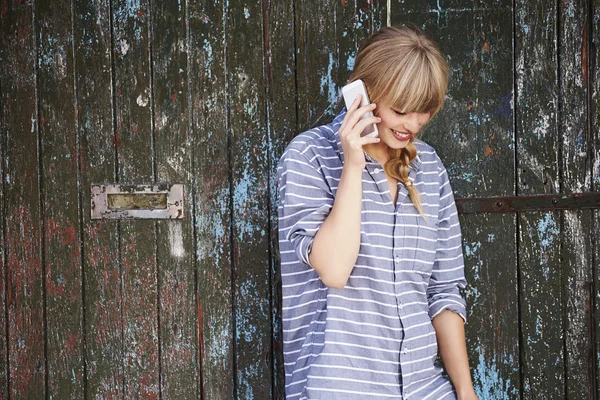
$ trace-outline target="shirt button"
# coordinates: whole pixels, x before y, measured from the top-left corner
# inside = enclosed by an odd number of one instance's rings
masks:
[[[395,258],[395,263],[399,264],[398,263],[400,262],[400,258],[401,257],[397,256]]]
[[[403,351],[403,354],[407,354],[407,353],[409,349],[408,347],[405,347]]]
[[[374,171],[375,174],[377,174],[381,171],[380,170],[379,168],[375,168]]]

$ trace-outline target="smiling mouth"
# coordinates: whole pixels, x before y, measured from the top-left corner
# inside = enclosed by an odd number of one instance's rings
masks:
[[[402,140],[408,140],[411,138],[412,134],[409,132],[402,132],[391,129],[391,130],[396,138]]]

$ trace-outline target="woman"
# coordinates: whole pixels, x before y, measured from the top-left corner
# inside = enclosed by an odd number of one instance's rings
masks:
[[[405,27],[386,27],[367,40],[360,48],[350,80],[362,79],[373,104],[359,108],[360,98],[347,110],[343,110],[332,122],[300,134],[291,142],[279,162],[279,239],[281,258],[283,304],[284,360],[286,376],[286,399],[477,399],[471,382],[464,335],[465,303],[459,292],[465,285],[459,221],[446,169],[432,147],[417,138],[417,134],[442,106],[447,88],[447,65],[435,44],[419,30]],[[360,137],[364,127],[377,123],[379,138]],[[436,363],[438,346],[446,371]],[[373,111],[374,117],[359,120],[368,111]]]

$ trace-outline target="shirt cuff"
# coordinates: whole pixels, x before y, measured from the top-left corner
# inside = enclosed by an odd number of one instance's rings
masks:
[[[309,255],[311,251],[314,240],[314,236],[302,236],[295,247],[297,258],[307,265],[312,267],[309,260]]]
[[[447,298],[438,298],[430,302],[429,309],[429,314],[432,321],[440,313],[445,310],[449,310],[454,312],[459,315],[463,319],[463,323],[466,323],[466,309],[464,304],[464,300],[461,302],[456,301],[458,300]]]

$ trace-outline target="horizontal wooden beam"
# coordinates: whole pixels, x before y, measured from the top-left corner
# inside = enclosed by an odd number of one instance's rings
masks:
[[[590,193],[558,194],[515,196],[476,198],[456,198],[455,200],[459,214],[490,213],[503,213],[512,212],[535,211],[572,210],[600,208],[600,192],[588,192]]]

